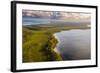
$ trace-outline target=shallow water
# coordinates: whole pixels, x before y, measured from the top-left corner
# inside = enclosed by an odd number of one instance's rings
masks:
[[[61,55],[64,61],[65,60],[77,60],[86,59],[90,59],[91,57],[91,49],[90,45],[91,47],[90,42],[91,42],[90,39],[91,36],[90,29],[83,29],[85,30],[77,29],[72,29],[74,30],[62,31],[54,34],[57,39],[58,39],[58,43],[56,47],[56,49]]]

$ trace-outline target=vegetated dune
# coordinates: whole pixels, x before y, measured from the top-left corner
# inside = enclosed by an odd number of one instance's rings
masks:
[[[29,62],[37,62],[52,61],[57,61],[62,60],[61,56],[59,56],[61,55],[55,52],[54,53],[54,49],[57,43],[57,39],[52,35],[53,34],[45,30],[40,30],[42,31],[38,30],[37,30],[33,28],[33,30],[31,27],[31,31],[29,28],[23,27],[23,61],[24,63]]]

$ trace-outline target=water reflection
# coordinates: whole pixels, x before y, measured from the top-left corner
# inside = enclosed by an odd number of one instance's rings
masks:
[[[59,43],[58,43],[56,48],[57,50],[58,51],[59,51],[64,61],[65,60],[77,60],[86,59],[90,59],[91,57],[91,53],[90,40],[91,32],[90,34],[90,29],[80,30],[82,29],[75,29],[75,30],[61,31],[63,32],[56,33],[54,34],[57,39],[58,39]]]

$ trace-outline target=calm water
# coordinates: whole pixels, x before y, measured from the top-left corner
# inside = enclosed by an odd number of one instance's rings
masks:
[[[50,19],[37,18],[31,17],[23,17],[22,20],[23,24],[45,24],[50,23]]]
[[[78,22],[80,21],[76,22],[78,21],[72,21],[74,22],[70,21],[58,19],[54,19],[46,18],[39,18],[26,16],[23,16],[22,19],[22,24],[26,25],[30,25],[30,24],[34,25],[39,24],[53,24],[51,23],[56,24],[60,24],[58,23],[65,24],[75,24],[73,25],[78,24],[82,23],[80,24],[82,25],[83,24],[87,24],[88,22],[83,21],[85,22]]]
[[[59,43],[57,45],[56,49],[61,55],[64,61],[65,60],[77,60],[86,59],[90,59],[91,58],[91,54],[90,39],[90,29],[80,30],[82,29],[74,29],[72,30],[65,31],[59,32],[54,34],[57,39],[58,39]]]

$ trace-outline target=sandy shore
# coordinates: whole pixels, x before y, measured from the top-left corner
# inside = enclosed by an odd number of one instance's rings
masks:
[[[56,34],[56,33],[52,35],[56,38],[58,42],[55,47],[54,50],[56,53],[60,53],[58,49],[57,48],[58,45],[60,41],[59,40]]]

